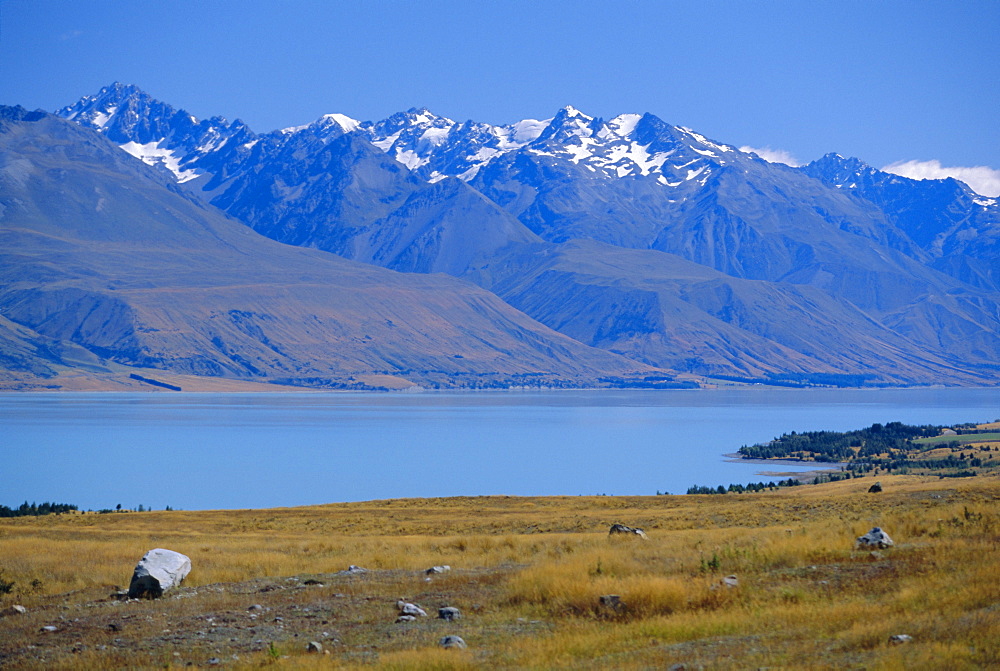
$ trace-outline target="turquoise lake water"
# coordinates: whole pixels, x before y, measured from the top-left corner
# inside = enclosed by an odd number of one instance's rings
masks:
[[[682,493],[693,484],[714,485],[776,479],[758,474],[763,470],[809,470],[734,462],[726,456],[745,444],[764,442],[788,431],[847,430],[890,421],[938,425],[1000,418],[1000,389],[789,390],[744,389],[710,391],[591,391],[383,394],[274,394],[102,393],[0,394],[0,504],[15,506],[26,500],[74,503],[84,509],[149,507],[182,509],[253,508],[406,497],[473,495],[650,495],[660,492]]]

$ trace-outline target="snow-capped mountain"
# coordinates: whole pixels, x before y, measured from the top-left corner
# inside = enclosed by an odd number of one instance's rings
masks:
[[[221,116],[200,121],[188,113],[156,100],[135,86],[116,83],[102,89],[95,96],[86,96],[74,104],[58,110],[57,115],[101,132],[132,155],[171,174],[180,183],[188,182],[204,173],[195,166],[199,159],[215,152],[230,140],[244,138],[248,141],[254,136],[239,119],[231,124]]]
[[[647,177],[664,186],[676,186],[698,178],[703,185],[711,171],[709,158],[724,164],[738,154],[737,148],[716,143],[688,129],[672,127],[651,114],[622,114],[608,121],[592,117],[572,107],[564,107],[552,118],[544,120],[526,119],[513,124],[499,126],[471,121],[459,123],[424,109],[412,109],[378,122],[347,121],[341,128],[362,132],[377,146],[421,177],[432,182],[451,176],[470,181],[486,166],[499,157],[514,152],[558,158],[579,165],[608,178]],[[310,131],[311,125],[294,130]]]
[[[368,388],[392,381],[451,387],[523,384],[597,384],[599,378],[662,374],[620,356],[587,346],[548,329],[479,287],[446,275],[404,274],[267,239],[187,194],[159,172],[131,158],[92,131],[47,114],[0,106],[0,339],[0,387],[50,390],[63,384],[132,390],[164,375],[187,388],[200,377],[325,388]]]
[[[1000,219],[995,199],[983,199],[955,180],[918,181],[878,171],[860,161],[831,154],[801,169],[774,163],[647,114],[621,114],[607,121],[566,106],[550,118],[499,126],[473,121],[459,122],[416,108],[373,122],[330,113],[306,124],[257,135],[240,122],[197,120],[130,87],[115,85],[60,111],[60,115],[103,134],[129,152],[158,167],[189,191],[272,239],[406,272],[442,272],[472,280],[558,332],[648,364],[693,372],[754,377],[777,374],[870,375],[894,383],[994,376],[1000,355]]]
[[[511,242],[530,243],[538,239],[498,206],[461,181],[428,183],[370,141],[363,125],[343,115],[329,114],[302,126],[256,135],[239,120],[230,124],[220,117],[201,122],[187,113],[160,102],[136,88],[116,84],[61,110],[57,114],[106,135],[123,149],[173,177],[179,184],[267,236],[294,245],[315,247],[350,258],[401,270],[461,274],[473,260],[484,258]],[[474,237],[457,235],[453,228],[472,217],[479,233]]]
[[[651,114],[622,114],[606,122],[568,106],[548,120],[528,119],[502,126],[470,121],[460,123],[423,109],[410,109],[377,122],[356,120],[342,114],[327,114],[311,123],[270,132],[267,137],[286,141],[306,134],[327,143],[346,133],[357,132],[422,179],[432,183],[451,176],[470,182],[488,163],[512,151],[562,159],[609,178],[647,177],[672,188],[694,179],[703,184],[711,173],[712,164],[747,156],[734,147],[713,142],[691,130],[671,126]],[[232,123],[221,117],[201,120],[154,99],[136,87],[116,83],[55,112],[62,117],[98,131],[150,165],[161,165],[183,183],[205,174],[198,164],[207,156],[236,141],[248,150],[261,139],[239,120]]]

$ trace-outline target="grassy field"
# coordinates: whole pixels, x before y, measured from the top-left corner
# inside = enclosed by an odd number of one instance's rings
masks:
[[[496,668],[647,669],[682,664],[687,668],[987,668],[1000,666],[1000,477],[940,478],[923,476],[882,476],[883,493],[868,494],[873,477],[752,494],[701,496],[507,498],[503,497],[397,500],[273,510],[77,514],[0,520],[0,584],[10,587],[0,598],[0,611],[21,603],[29,612],[0,619],[0,668],[165,668],[185,666],[426,669]],[[156,546],[190,555],[193,569],[185,585],[158,600],[123,602],[110,594],[127,583],[137,559]],[[854,549],[854,539],[874,526],[885,528],[897,545],[875,553]],[[398,598],[421,604],[431,615],[412,623],[395,623]],[[606,529],[616,522],[644,528],[650,539],[609,537]],[[437,643],[446,634],[459,634],[469,645],[467,650],[444,650]],[[464,616],[453,623],[433,618],[440,606],[458,607]],[[601,605],[601,595],[619,595],[621,608]],[[339,573],[351,564],[369,569],[359,576]],[[426,575],[425,568],[450,564],[449,573]],[[325,653],[308,654],[306,644],[321,641]],[[913,637],[904,644],[889,643],[896,633]],[[722,582],[735,575],[735,588]]]
[[[997,446],[1000,442],[1000,432],[991,432],[989,433],[954,435],[944,435],[918,439],[914,441],[917,445],[936,446],[951,443],[957,443],[963,446],[971,445],[982,446]]]

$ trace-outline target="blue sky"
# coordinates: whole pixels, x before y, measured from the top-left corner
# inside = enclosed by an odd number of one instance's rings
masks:
[[[589,114],[608,118],[624,112],[648,112],[731,145],[780,150],[804,163],[830,151],[858,157],[877,167],[904,161],[936,162],[947,167],[984,166],[1000,187],[1000,1],[735,1],[655,2],[638,0],[553,2],[449,0],[348,2],[303,0],[0,0],[0,103],[54,110],[115,81],[137,84],[153,96],[200,117],[242,118],[257,132],[306,123],[325,113],[339,112],[365,121],[421,105],[452,119],[508,123],[525,118],[548,118],[568,103]]]

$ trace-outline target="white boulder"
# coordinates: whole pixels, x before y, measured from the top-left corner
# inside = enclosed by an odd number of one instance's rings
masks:
[[[401,599],[396,603],[400,615],[409,615],[413,616],[426,617],[427,615],[426,611],[414,604]]]
[[[181,583],[191,570],[191,563],[189,557],[177,552],[161,548],[157,548],[146,553],[136,566],[130,584],[128,594],[128,598],[138,598],[142,597],[157,598],[170,589],[176,587]]]
[[[857,538],[855,544],[855,548],[868,549],[879,548],[879,549],[893,546],[895,542],[879,527],[874,527],[866,534]]]

